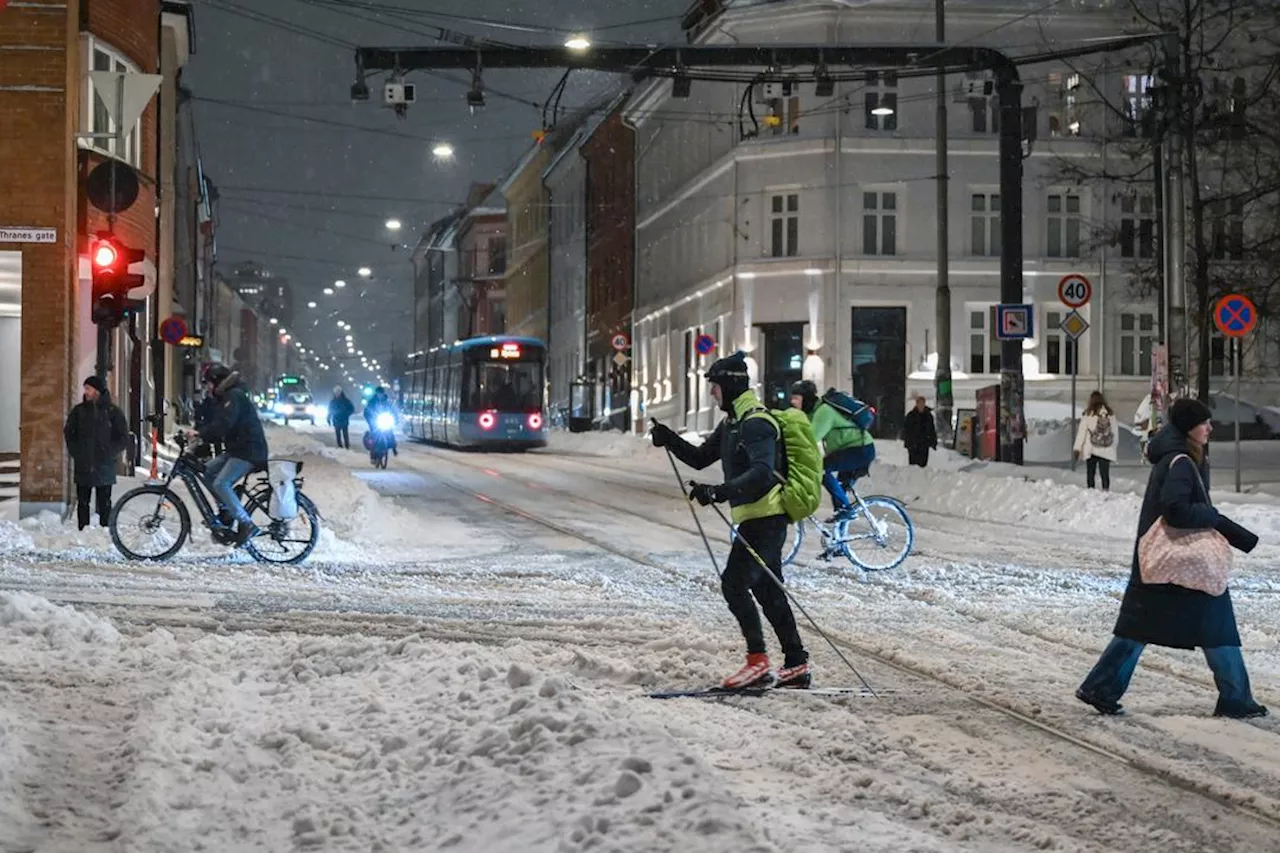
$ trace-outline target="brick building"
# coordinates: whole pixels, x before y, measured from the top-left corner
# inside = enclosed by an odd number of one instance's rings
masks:
[[[103,158],[117,156],[140,171],[142,188],[135,204],[115,220],[114,231],[122,243],[146,251],[145,272],[150,292],[146,307],[115,335],[108,381],[136,436],[143,435],[153,402],[143,393],[157,369],[147,351],[157,318],[154,295],[158,238],[166,223],[157,214],[158,200],[169,185],[158,178],[157,151],[166,142],[159,131],[160,99],[153,97],[118,147],[115,140],[77,138],[77,134],[114,132],[112,114],[89,78],[89,71],[160,74],[162,33],[178,31],[182,51],[169,53],[174,66],[162,70],[169,77],[177,74],[191,44],[190,7],[185,3],[150,0],[33,0],[0,9],[0,166],[0,400],[0,452],[20,452],[22,512],[61,508],[66,499],[69,474],[61,430],[69,406],[79,399],[82,379],[93,371],[96,331],[89,319],[90,286],[88,256],[90,235],[107,227],[106,217],[87,203],[84,180]]]

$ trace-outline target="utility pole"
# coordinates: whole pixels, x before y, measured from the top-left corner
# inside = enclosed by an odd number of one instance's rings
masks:
[[[936,120],[937,216],[937,273],[936,294],[937,360],[935,369],[936,431],[945,446],[950,444],[954,403],[951,366],[952,340],[951,294],[949,284],[949,192],[947,95],[945,66],[939,64],[935,80],[936,92]],[[945,44],[945,0],[936,0],[936,36],[938,44]]]

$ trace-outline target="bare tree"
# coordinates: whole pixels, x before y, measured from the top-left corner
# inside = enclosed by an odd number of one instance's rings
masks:
[[[1100,163],[1078,158],[1060,158],[1059,176],[1080,183],[1099,183],[1114,193],[1103,204],[1119,203],[1123,212],[1117,225],[1101,229],[1095,238],[1121,247],[1121,254],[1132,259],[1132,280],[1136,296],[1162,292],[1163,277],[1156,213],[1142,209],[1151,197],[1160,198],[1156,175],[1157,146],[1180,148],[1182,211],[1176,209],[1177,194],[1163,200],[1171,221],[1185,221],[1186,328],[1195,343],[1195,355],[1182,378],[1189,384],[1194,365],[1196,395],[1207,399],[1214,355],[1211,310],[1216,297],[1234,291],[1252,296],[1263,317],[1280,320],[1280,211],[1276,200],[1280,190],[1280,4],[1273,0],[1118,0],[1134,32],[1168,33],[1168,37],[1146,56],[1132,56],[1118,68],[1114,59],[1098,66],[1074,68],[1073,83],[1089,92],[1088,101],[1102,113],[1103,141],[1116,156]],[[1161,335],[1169,343],[1170,328]]]

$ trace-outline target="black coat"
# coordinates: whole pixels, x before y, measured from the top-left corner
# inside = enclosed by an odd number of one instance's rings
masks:
[[[332,425],[340,427],[347,427],[355,409],[354,405],[348,397],[344,394],[335,397],[329,405],[328,414],[328,420]]]
[[[239,381],[236,373],[216,389],[218,406],[212,419],[197,429],[201,438],[210,443],[223,443],[227,455],[256,464],[264,464],[268,461],[269,453],[262,422],[257,409],[244,387]]]
[[[904,444],[909,450],[917,451],[937,448],[937,437],[933,410],[927,406],[922,412],[913,407],[905,416],[902,435]]]
[[[1217,597],[1171,584],[1144,584],[1140,577],[1136,540],[1131,574],[1114,631],[1115,635],[1140,642],[1177,648],[1241,646],[1229,590]],[[1174,461],[1180,453],[1186,453],[1186,437],[1169,424],[1153,438],[1147,448],[1148,459],[1153,464],[1142,505],[1137,534],[1139,540],[1161,516],[1170,526],[1180,529],[1218,529],[1237,549],[1249,551],[1257,544],[1257,537],[1219,513],[1208,500],[1209,468],[1207,457],[1201,466],[1199,480],[1191,458]]]
[[[77,485],[99,487],[114,485],[116,481],[116,466],[119,456],[130,444],[129,429],[123,412],[111,402],[109,394],[103,394],[95,404],[84,400],[71,409],[64,427],[64,437],[68,451],[74,463],[74,480]]]

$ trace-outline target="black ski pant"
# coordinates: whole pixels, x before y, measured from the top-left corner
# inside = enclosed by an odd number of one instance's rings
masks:
[[[107,526],[112,506],[112,486],[87,486],[77,484],[77,516],[78,526],[81,531],[89,526],[91,517],[91,500],[96,490],[96,508],[100,523],[103,527]]]
[[[349,423],[335,423],[334,426],[336,442],[338,448],[350,449],[349,434]]]
[[[921,467],[927,467],[930,452],[930,448],[926,447],[908,447],[909,465]]]
[[[1102,489],[1109,491],[1110,481],[1109,471],[1110,467],[1110,460],[1095,456],[1090,456],[1086,462],[1086,471],[1087,487],[1091,489],[1095,488],[1096,477],[1100,474]]]
[[[778,581],[782,580],[781,559],[788,529],[788,518],[780,515],[746,521],[739,525],[721,581],[722,592],[730,610],[737,620],[747,643],[747,653],[766,653],[766,647],[757,602],[775,631],[785,656],[784,666],[796,666],[808,660],[788,598],[747,548],[745,542],[760,556]]]

